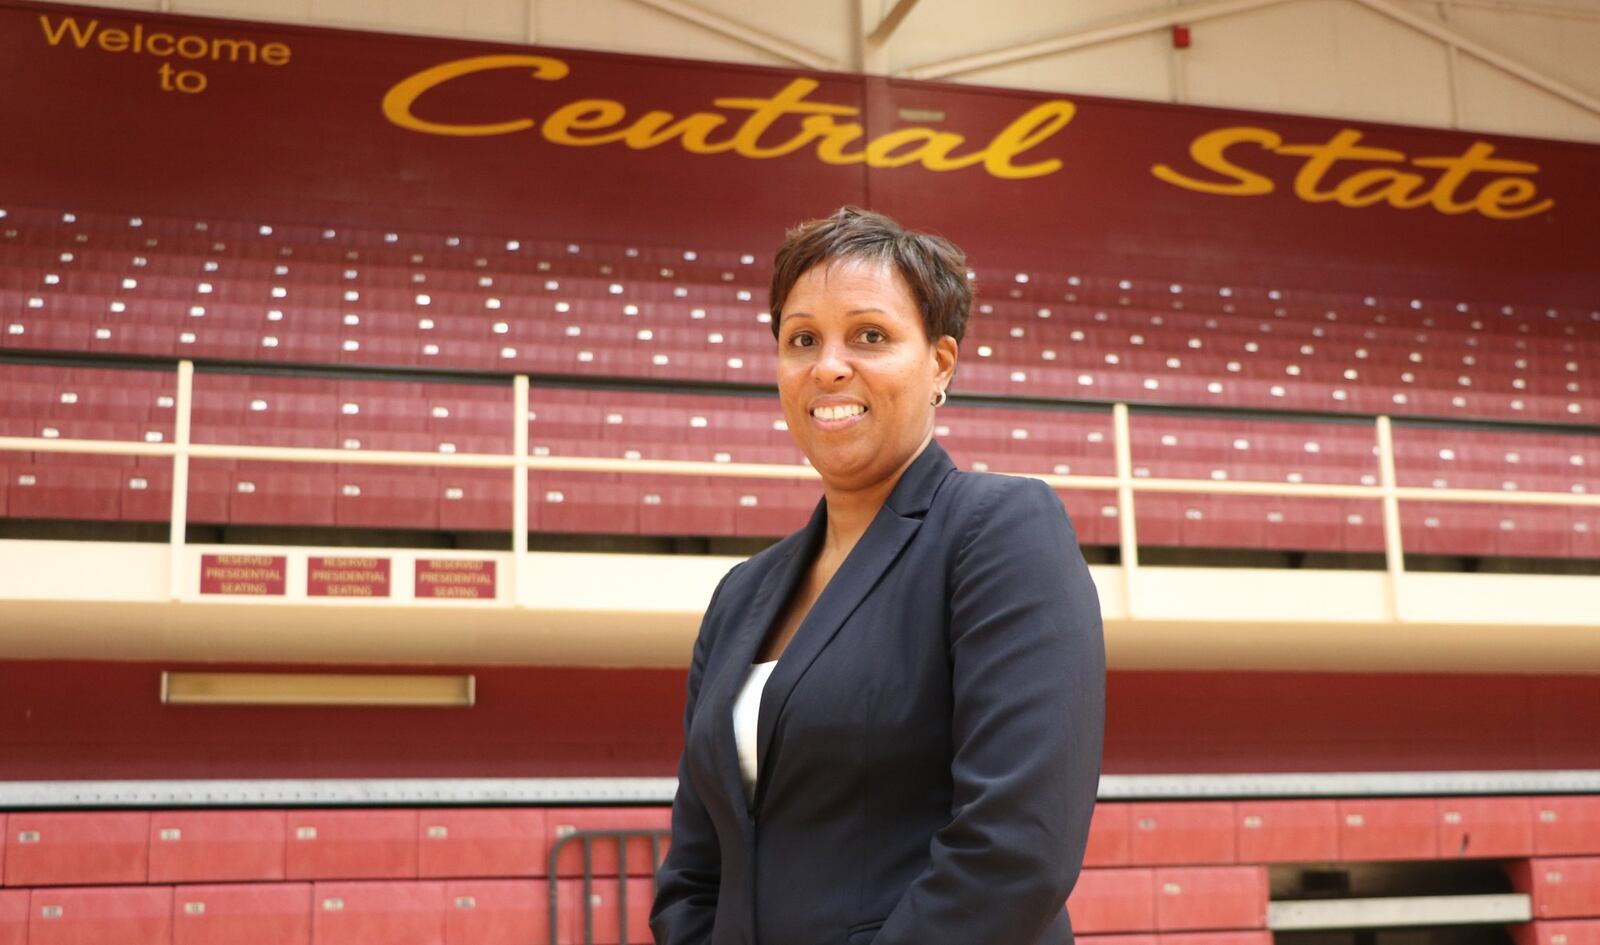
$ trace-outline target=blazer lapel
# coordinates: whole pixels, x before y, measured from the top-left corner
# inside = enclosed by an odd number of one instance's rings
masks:
[[[758,776],[755,802],[758,807],[765,790],[776,724],[796,684],[896,559],[921,526],[922,518],[945,475],[955,467],[938,443],[931,442],[900,478],[893,492],[816,601],[788,645],[763,690],[758,717]],[[800,573],[810,565],[821,536],[819,531],[807,554],[793,554],[787,567],[773,569],[789,574],[781,596],[775,594],[769,611],[764,607],[757,641],[764,637],[781,606],[788,601]],[[826,527],[825,502],[814,515],[807,532]]]
[[[732,708],[762,642],[819,548],[826,530],[826,501],[819,501],[807,526],[783,542],[788,548],[772,564],[752,599],[727,655],[722,687],[714,700],[718,730],[716,740],[718,769],[729,798],[743,801],[745,796],[732,720]],[[735,807],[741,816],[748,816],[748,805],[735,803]]]

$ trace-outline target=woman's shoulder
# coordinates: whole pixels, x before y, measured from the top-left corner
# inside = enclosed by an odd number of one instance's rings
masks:
[[[1041,480],[1025,476],[961,470],[957,469],[950,474],[940,495],[956,513],[992,512],[1006,507],[1061,509],[1061,505],[1052,488]]]
[[[1041,480],[1030,477],[959,470],[951,473],[930,514],[942,517],[944,533],[951,536],[951,545],[965,553],[981,549],[1034,547],[1034,539],[1047,535],[1069,536],[1072,528],[1062,501],[1052,488]]]

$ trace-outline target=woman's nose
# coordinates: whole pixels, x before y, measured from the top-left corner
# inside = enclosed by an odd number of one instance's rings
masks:
[[[836,343],[823,344],[813,368],[814,378],[821,383],[835,383],[848,379],[852,371],[844,346]]]

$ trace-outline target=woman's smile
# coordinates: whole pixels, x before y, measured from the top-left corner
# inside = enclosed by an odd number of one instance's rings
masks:
[[[815,403],[810,410],[810,415],[817,426],[826,431],[844,430],[864,420],[870,409],[865,404],[854,400],[839,400],[830,398]]]

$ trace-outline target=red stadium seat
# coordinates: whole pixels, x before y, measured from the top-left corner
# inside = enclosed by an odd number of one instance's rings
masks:
[[[1224,931],[1164,933],[1157,937],[1157,945],[1270,945],[1274,940],[1273,933],[1264,929],[1255,930],[1232,930]]]
[[[312,899],[313,941],[321,945],[368,945],[379,942],[389,945],[443,945],[447,915],[446,883],[441,881],[406,882],[315,882]]]
[[[530,474],[528,528],[544,532],[566,532],[639,533],[641,486],[630,478],[622,479],[614,475],[546,474],[537,471]]]
[[[173,890],[172,945],[208,945],[225,942],[235,945],[312,945],[312,886],[308,883],[227,883],[214,885],[180,885]]]
[[[1338,805],[1340,824],[1340,858],[1346,861],[1432,859],[1439,856],[1440,825],[1437,818],[1436,800],[1423,798],[1339,800]]]
[[[289,812],[287,819],[287,849],[285,875],[291,879],[340,879],[415,878],[418,874],[419,814],[414,810],[376,810],[298,810]]]
[[[445,945],[547,945],[549,938],[549,892],[546,880],[498,880],[481,879],[450,881],[446,885]]]
[[[448,531],[512,531],[512,472],[508,470],[442,469],[438,471],[440,499],[438,512],[440,527]]]
[[[1328,862],[1339,860],[1339,822],[1336,802],[1328,800],[1251,800],[1236,802],[1235,814],[1237,825],[1237,856],[1240,863],[1309,862]]]
[[[808,482],[789,482],[782,480],[741,480],[730,482],[736,492],[735,535],[781,537],[802,527],[809,521],[818,501],[817,486]]]
[[[662,477],[641,485],[638,519],[640,533],[660,535],[733,535],[738,507],[730,489],[723,486],[684,485],[678,482],[679,477]]]
[[[150,815],[149,854],[149,882],[164,883],[283,880],[285,876],[285,814],[280,811],[162,811]]]
[[[336,477],[330,472],[311,473],[297,464],[281,471],[258,468],[252,471],[242,470],[232,473],[228,521],[235,524],[329,526],[336,524],[335,512],[337,493]]]
[[[1537,797],[1533,799],[1536,852],[1542,856],[1573,854],[1600,854],[1600,796],[1586,795]]]
[[[89,812],[40,813],[13,811],[7,819],[6,852],[4,860],[4,886],[27,886],[117,884],[146,883],[148,876],[150,814],[146,813],[113,813]]]
[[[114,886],[101,888],[67,889],[35,888],[31,894],[27,945],[169,945],[173,940],[173,891],[171,887]]]
[[[1143,802],[1130,805],[1130,862],[1141,865],[1228,864],[1236,862],[1236,846],[1233,802],[1192,801],[1171,803]]]
[[[1265,928],[1268,897],[1267,869],[1259,866],[1237,866],[1233,867],[1172,867],[1157,869],[1154,878],[1156,893],[1156,928],[1162,931]]]
[[[1506,871],[1514,890],[1531,896],[1533,917],[1537,919],[1600,917],[1600,857],[1574,857],[1570,858],[1537,858],[1513,860],[1507,864]]]
[[[543,876],[547,871],[546,809],[438,809],[421,811],[421,838],[419,850],[419,875],[425,878],[460,877],[520,877]]]
[[[1151,869],[1083,869],[1068,899],[1067,906],[1075,933],[1114,933],[1153,931],[1157,928],[1154,877],[1156,872]]]
[[[440,485],[430,470],[413,470],[389,471],[384,467],[361,467],[345,466],[338,475],[334,512],[334,523],[341,527],[400,528],[435,530],[439,529]]]
[[[43,463],[36,465],[11,465],[7,487],[7,509],[9,517],[20,518],[115,520],[121,516],[122,470],[109,466],[80,466],[55,463]]]
[[[1440,799],[1436,802],[1440,826],[1439,841],[1439,855],[1444,858],[1484,858],[1529,856],[1535,854],[1533,800],[1525,797],[1462,797]]]

